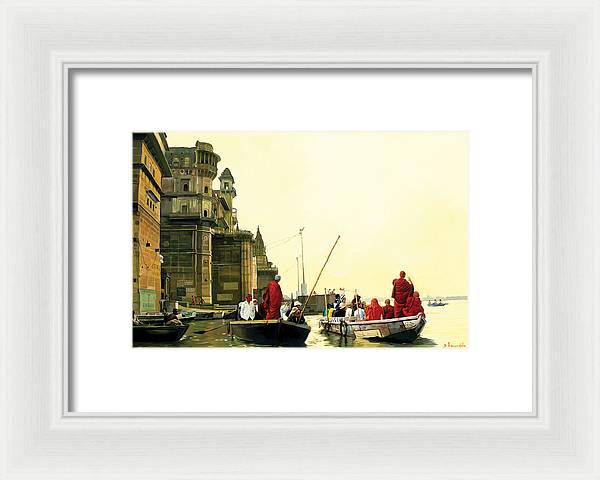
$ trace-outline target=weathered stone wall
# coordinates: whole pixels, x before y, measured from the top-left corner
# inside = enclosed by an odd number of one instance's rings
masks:
[[[160,309],[161,284],[160,249],[160,205],[161,191],[157,187],[161,184],[162,175],[158,164],[143,141],[139,140],[133,140],[133,187],[132,191],[133,201],[133,216],[132,220],[133,244],[133,279],[132,286],[133,308],[136,312],[156,311]]]
[[[161,286],[160,275],[160,253],[156,251],[160,244],[160,224],[145,210],[140,208],[133,216],[133,307],[136,312],[153,311],[159,311]]]
[[[243,298],[242,271],[242,253],[241,242],[232,235],[218,234],[213,237],[213,252],[212,261],[213,277],[212,281],[213,285],[213,289],[214,303],[223,304],[236,304]]]

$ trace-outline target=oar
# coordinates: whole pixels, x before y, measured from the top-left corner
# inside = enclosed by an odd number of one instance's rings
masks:
[[[300,317],[301,319],[308,303],[314,292],[321,275],[332,253],[340,238],[339,234],[331,249],[322,267],[316,280],[306,301],[301,311],[301,313]]]

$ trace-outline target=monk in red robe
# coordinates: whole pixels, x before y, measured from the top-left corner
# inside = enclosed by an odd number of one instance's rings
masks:
[[[264,309],[266,313],[265,320],[273,319],[279,319],[281,316],[280,310],[282,302],[283,296],[279,283],[281,278],[280,275],[276,275],[274,279],[267,286],[263,298]]]
[[[394,309],[390,304],[390,300],[386,298],[385,303],[385,304],[383,308],[383,318],[386,319],[390,319],[394,318]]]
[[[404,307],[409,296],[411,296],[414,290],[412,283],[405,279],[406,273],[402,270],[398,279],[393,280],[393,285],[392,296],[394,299],[394,317],[398,318],[402,317],[402,311]]]
[[[421,302],[420,298],[419,293],[415,291],[412,296],[408,298],[405,306],[403,309],[403,316],[407,317],[416,315],[420,313],[424,313],[424,309]]]
[[[373,298],[369,306],[367,306],[366,313],[366,320],[378,320],[382,319],[383,315],[383,310],[378,302],[377,298]]]

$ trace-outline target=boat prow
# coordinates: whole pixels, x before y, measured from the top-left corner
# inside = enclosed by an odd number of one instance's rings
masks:
[[[132,328],[132,337],[134,342],[170,342],[179,341],[188,330],[189,325],[170,325],[166,326],[162,325],[134,325]]]
[[[426,323],[426,319],[424,314],[420,313],[418,315],[407,317],[389,319],[357,321],[354,317],[347,318],[323,318],[320,322],[321,327],[327,332],[359,339],[361,338],[378,341],[386,341],[402,343],[412,343],[419,337]]]
[[[312,328],[305,323],[301,324],[280,319],[278,320],[246,320],[230,321],[229,326],[232,336],[240,340],[266,346],[303,346]]]

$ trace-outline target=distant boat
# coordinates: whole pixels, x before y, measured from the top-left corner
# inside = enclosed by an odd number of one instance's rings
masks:
[[[363,338],[371,340],[379,340],[403,343],[412,343],[418,338],[426,323],[425,315],[421,313],[415,316],[389,319],[356,321],[355,317],[347,318],[343,317],[321,318],[320,325],[325,332],[329,332],[340,335],[355,338]]]
[[[281,319],[277,320],[239,320],[229,322],[230,333],[236,338],[245,341],[261,345],[278,346],[303,346],[312,328],[306,324],[300,324]]]
[[[428,302],[428,306],[431,307],[435,307],[444,306],[448,304],[447,302],[439,301],[436,300],[432,302],[430,299]]]
[[[189,325],[172,325],[168,326],[160,325],[132,325],[132,337],[134,342],[171,342],[180,340],[189,328]]]

